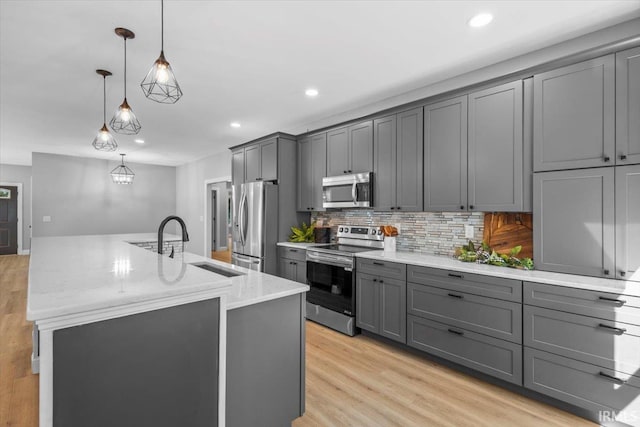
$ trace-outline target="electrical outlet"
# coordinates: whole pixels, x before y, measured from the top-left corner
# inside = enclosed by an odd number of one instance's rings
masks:
[[[473,239],[474,237],[474,227],[470,225],[465,225],[465,238],[469,239]]]
[[[43,217],[42,221],[45,222],[51,222],[51,216],[43,216]]]

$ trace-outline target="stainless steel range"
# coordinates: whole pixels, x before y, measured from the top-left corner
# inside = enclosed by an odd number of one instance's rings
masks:
[[[307,282],[310,287],[307,297],[306,318],[351,336],[356,335],[355,318],[356,312],[355,299],[356,271],[355,254],[362,251],[382,250],[384,246],[384,236],[379,227],[368,227],[343,225],[338,227],[337,242],[333,244],[309,247],[306,252],[307,268]]]

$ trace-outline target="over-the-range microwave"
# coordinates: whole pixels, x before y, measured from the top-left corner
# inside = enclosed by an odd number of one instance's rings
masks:
[[[323,189],[323,208],[368,208],[373,206],[372,200],[373,194],[373,181],[371,172],[364,173],[350,174],[328,177],[324,177],[322,181]]]

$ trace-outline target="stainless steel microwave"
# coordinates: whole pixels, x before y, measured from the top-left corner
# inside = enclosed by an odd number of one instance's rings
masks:
[[[349,174],[323,178],[322,182],[323,188],[323,208],[368,208],[373,206],[372,200],[373,194],[373,186],[372,172],[367,173]]]

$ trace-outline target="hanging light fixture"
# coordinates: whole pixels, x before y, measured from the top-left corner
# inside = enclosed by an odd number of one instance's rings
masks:
[[[133,112],[127,101],[126,92],[126,43],[127,39],[133,39],[136,35],[131,31],[124,28],[116,28],[115,33],[124,39],[124,102],[119,106],[110,122],[110,125],[113,130],[118,133],[129,135],[137,134],[141,130],[141,125]]]
[[[164,1],[161,0],[161,50],[159,58],[155,61],[152,67],[144,79],[141,83],[141,87],[146,97],[154,101],[161,103],[173,104],[178,101],[183,94],[169,63],[165,58],[164,53]]]
[[[110,71],[99,69],[95,72],[103,77],[103,125],[96,136],[92,143],[93,147],[97,150],[102,151],[115,151],[118,146],[116,141],[112,134],[109,131],[106,125],[106,77],[113,75]]]
[[[124,158],[125,154],[120,154],[122,157],[122,163],[115,168],[110,172],[113,182],[117,184],[132,184],[135,175],[133,171],[128,167],[124,163]]]

